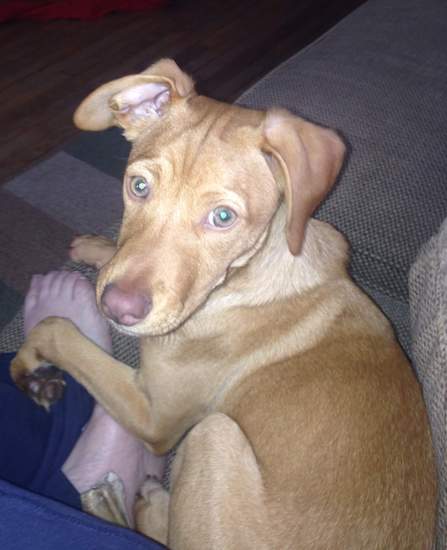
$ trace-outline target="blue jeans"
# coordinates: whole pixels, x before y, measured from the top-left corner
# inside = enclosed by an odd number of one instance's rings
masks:
[[[49,550],[94,549],[98,548],[123,550],[132,548],[159,549],[164,547],[155,542],[87,515],[80,511],[80,498],[78,493],[60,470],[80,435],[83,427],[90,418],[94,405],[94,399],[71,377],[65,374],[66,384],[63,398],[51,407],[49,414],[16,388],[9,375],[9,366],[14,354],[0,354],[0,534],[1,548],[6,550],[31,548]]]

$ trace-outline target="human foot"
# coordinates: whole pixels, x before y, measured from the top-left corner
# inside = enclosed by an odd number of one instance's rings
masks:
[[[94,288],[88,280],[78,272],[62,271],[54,271],[44,275],[34,275],[28,292],[25,299],[24,312],[24,326],[25,336],[39,322],[47,317],[56,316],[70,319],[82,333],[106,351],[111,352],[112,347],[108,324],[98,311],[96,304]]]
[[[148,476],[162,480],[165,464],[165,457],[157,457],[146,450],[142,442],[131,435],[118,424],[97,404],[92,416],[75,446],[62,468],[64,473],[80,494],[84,493],[101,483],[109,472],[114,472],[124,484],[125,496],[126,515],[130,526],[134,526],[134,514],[133,509],[137,494]]]

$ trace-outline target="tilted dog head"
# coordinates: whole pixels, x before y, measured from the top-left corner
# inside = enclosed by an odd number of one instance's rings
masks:
[[[98,283],[98,295],[103,311],[127,332],[138,335],[160,335],[175,329],[189,317],[225,279],[230,269],[246,264],[261,246],[282,197],[286,200],[288,214],[285,237],[291,254],[300,254],[307,220],[334,183],[343,161],[345,148],[339,137],[333,132],[310,123],[283,110],[256,111],[222,103],[196,94],[193,81],[171,60],[163,59],[140,74],[118,79],[102,86],[86,98],[75,113],[75,124],[84,130],[102,130],[114,125],[122,127],[126,138],[133,142],[123,185],[125,211],[116,254],[101,271]]]

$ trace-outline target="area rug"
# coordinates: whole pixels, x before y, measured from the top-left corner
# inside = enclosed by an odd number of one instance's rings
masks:
[[[0,351],[15,351],[23,340],[23,320],[21,306],[32,275],[62,268],[80,270],[94,282],[96,274],[94,270],[69,261],[68,254],[69,244],[76,235],[87,233],[101,234],[113,238],[117,234],[122,214],[121,181],[119,175],[123,173],[128,153],[128,145],[116,129],[103,134],[93,149],[90,144],[91,136],[87,135],[66,145],[64,149],[15,178],[0,188]],[[113,332],[114,355],[134,367],[138,362],[138,349],[136,340]]]
[[[65,151],[60,152],[15,178],[0,189],[0,323],[4,323],[11,317],[18,302],[28,287],[31,275],[35,273],[43,273],[61,266],[68,258],[67,252],[69,244],[75,235],[87,232],[100,233],[115,222],[120,219],[122,209],[120,181],[88,163]]]

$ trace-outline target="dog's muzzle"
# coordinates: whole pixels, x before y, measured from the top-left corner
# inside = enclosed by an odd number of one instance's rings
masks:
[[[148,315],[152,308],[152,301],[151,297],[145,295],[137,292],[130,292],[122,290],[118,285],[112,283],[106,286],[101,297],[101,307],[104,315],[118,324],[126,326],[131,326],[135,325],[144,319]]]

